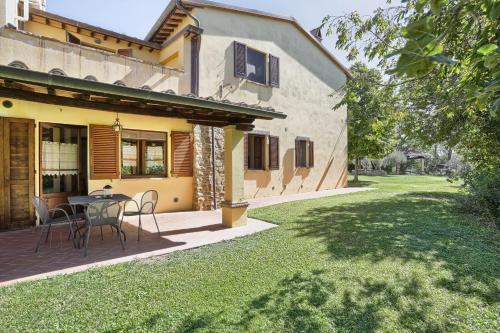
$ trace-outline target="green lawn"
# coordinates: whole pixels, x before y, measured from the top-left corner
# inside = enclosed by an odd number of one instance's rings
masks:
[[[500,332],[500,242],[499,232],[480,225],[473,217],[460,215],[454,204],[459,191],[442,178],[424,177],[361,177],[362,185],[378,188],[374,191],[281,205],[252,211],[250,216],[277,223],[279,227],[256,235],[156,259],[92,270],[88,272],[0,289],[0,332],[66,331],[139,332],[473,332]]]

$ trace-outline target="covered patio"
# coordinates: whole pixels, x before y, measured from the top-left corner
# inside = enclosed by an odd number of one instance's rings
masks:
[[[151,117],[148,121],[155,122],[155,118],[183,119],[189,123],[224,128],[224,157],[225,193],[221,211],[200,213],[182,213],[158,214],[161,237],[155,233],[156,229],[152,219],[143,218],[144,233],[141,242],[131,241],[137,233],[137,220],[127,220],[124,227],[130,237],[123,252],[115,234],[108,228],[104,228],[105,233],[102,241],[100,231],[91,235],[88,258],[84,258],[81,251],[75,250],[67,240],[68,228],[55,231],[38,254],[33,253],[38,234],[31,229],[0,233],[0,284],[24,279],[87,269],[88,265],[117,263],[147,256],[163,254],[178,250],[192,248],[258,232],[273,227],[267,223],[247,219],[248,204],[244,199],[244,147],[243,132],[254,129],[253,122],[257,119],[269,120],[286,118],[286,115],[271,108],[216,100],[212,97],[202,98],[192,94],[180,95],[171,90],[155,91],[142,87],[127,87],[119,83],[112,84],[65,76],[63,72],[44,73],[23,68],[19,65],[0,66],[0,97],[12,99],[3,102],[4,107],[12,113],[12,122],[17,120],[19,109],[11,107],[19,100],[68,108],[76,120],[88,111],[103,113],[112,112]],[[35,191],[35,149],[33,145],[34,120],[27,119],[31,125],[26,127],[26,147],[21,147],[26,156],[22,165],[17,165],[14,159],[0,169],[0,189],[16,200],[8,200],[4,203],[0,202],[0,229],[9,229],[9,221],[13,216],[26,222],[23,226],[34,226],[35,216],[31,197],[40,195],[39,190]],[[101,174],[98,178],[91,162],[90,174],[96,179],[114,179],[118,174],[119,163],[105,165]],[[13,127],[11,134],[5,136],[13,139],[10,151],[6,150],[4,155],[17,156],[18,148],[17,129]],[[98,151],[106,148],[106,144],[94,145],[89,142],[90,155],[109,157],[109,152]],[[34,107],[29,117],[36,118],[38,110]],[[112,147],[114,163],[120,160]],[[20,166],[24,173],[17,175]],[[20,193],[20,181],[24,182]],[[57,122],[57,113],[53,117]]]
[[[131,114],[152,117],[149,121],[154,122],[154,117],[184,119],[189,123],[224,128],[224,157],[225,191],[221,220],[225,226],[234,227],[246,225],[248,203],[244,202],[244,147],[243,132],[254,129],[253,122],[257,119],[269,120],[286,118],[286,115],[271,108],[217,100],[212,97],[202,98],[192,94],[180,95],[170,90],[161,92],[143,88],[127,87],[121,84],[112,84],[65,76],[62,72],[44,73],[12,65],[13,66],[0,66],[0,97],[52,105],[73,107],[74,110],[85,109]],[[119,176],[118,147],[109,149],[108,142],[93,146],[91,141],[89,145],[91,165],[90,169],[91,179],[113,179]],[[5,175],[0,174],[0,179],[5,179],[5,193],[14,193],[7,172],[14,167],[5,168]],[[34,175],[25,175],[31,191],[23,193],[23,198],[29,198],[38,194],[33,191]],[[30,199],[23,202],[23,212],[29,212],[29,219],[34,221],[34,210]],[[101,172],[93,169],[92,156],[99,158]],[[110,139],[110,143],[115,144],[117,135],[110,132],[104,139]],[[29,148],[32,155],[29,163],[33,163],[33,148]],[[102,141],[104,137],[100,134],[95,137]],[[25,170],[33,167],[30,165],[24,165]],[[0,210],[0,223],[4,219]],[[13,210],[6,205],[5,211]],[[75,112],[74,117],[79,118],[79,113]],[[13,103],[8,101],[7,107]]]

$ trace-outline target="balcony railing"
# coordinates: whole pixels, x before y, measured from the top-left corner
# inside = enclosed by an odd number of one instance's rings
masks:
[[[178,93],[189,93],[180,88],[187,85],[182,82],[188,82],[189,78],[185,72],[133,58],[118,55],[108,52],[88,47],[75,45],[33,35],[29,33],[18,31],[8,28],[0,28],[0,65],[9,65],[15,63],[19,66],[25,66],[31,70],[48,73],[53,73],[82,79],[95,80],[105,83],[125,85],[127,87],[149,89],[156,91],[172,90]]]

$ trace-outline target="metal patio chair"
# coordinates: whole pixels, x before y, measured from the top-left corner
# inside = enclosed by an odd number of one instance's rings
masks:
[[[140,204],[134,200],[130,200],[125,202],[125,207],[120,224],[121,226],[124,217],[130,217],[137,216],[139,217],[138,236],[137,240],[140,241],[140,234],[142,230],[142,215],[152,215],[156,225],[159,236],[160,234],[160,230],[157,222],[156,217],[154,212],[158,201],[158,192],[154,190],[150,190],[143,193],[141,197]],[[132,208],[137,208],[137,210],[127,210],[127,207],[130,202]]]
[[[69,225],[70,233],[70,238],[73,242],[73,243],[76,248],[75,238],[75,234],[73,230],[73,224],[77,223],[78,220],[82,220],[82,216],[75,213],[74,207],[68,204],[58,204],[54,209],[49,209],[48,204],[41,198],[33,195],[32,202],[41,223],[41,234],[36,247],[35,252],[37,253],[39,250],[45,229],[47,230],[47,234],[45,240],[47,242],[51,232],[52,226]],[[71,218],[66,210],[61,207],[69,207],[73,213]],[[63,213],[63,215],[59,217],[55,217],[56,212]]]
[[[101,227],[107,225],[117,230],[121,245],[123,250],[125,250],[123,235],[121,228],[120,217],[121,211],[121,207],[119,203],[113,200],[101,200],[90,204],[87,208],[85,213],[86,217],[86,229],[83,237],[84,247],[85,245],[84,255],[86,258],[92,227],[99,226]]]
[[[100,190],[95,190],[89,193],[88,195],[91,196],[104,196],[104,190],[102,189]],[[103,240],[104,239],[103,234],[103,229],[101,225],[100,229],[101,233],[101,240]],[[111,231],[113,232],[113,227],[111,227]]]

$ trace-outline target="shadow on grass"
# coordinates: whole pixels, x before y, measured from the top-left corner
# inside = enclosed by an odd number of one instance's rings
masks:
[[[339,292],[331,281],[325,271],[315,271],[298,273],[291,277],[282,280],[272,292],[262,295],[248,304],[248,308],[244,313],[241,320],[232,326],[235,331],[298,332],[312,333],[337,331],[342,332],[374,332],[383,328],[391,330],[387,325],[392,323],[387,319],[388,313],[392,313],[394,329],[402,328],[406,331],[417,332],[435,332],[449,330],[453,331],[453,323],[449,321],[447,316],[432,316],[432,309],[436,302],[418,277],[414,276],[407,278],[398,275],[389,282],[371,278],[359,280],[349,281],[347,288]],[[446,312],[452,312],[454,307],[450,307]]]
[[[436,286],[445,288],[449,291],[478,297],[490,304],[498,302],[500,293],[497,281],[500,271],[498,263],[498,238],[495,232],[474,227],[460,221],[463,217],[452,212],[456,209],[454,202],[459,195],[445,192],[411,192],[394,197],[366,202],[318,207],[307,211],[296,219],[292,227],[297,233],[297,237],[311,237],[320,239],[328,253],[336,259],[345,259],[360,257],[376,262],[388,260],[416,261],[425,264],[431,274],[436,274],[444,270],[450,272],[449,277],[439,277],[436,282]]]

